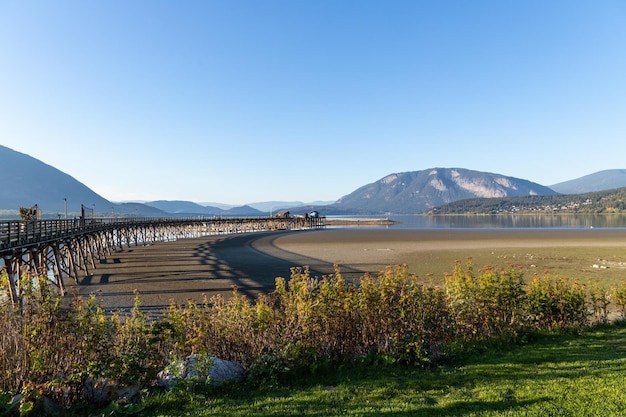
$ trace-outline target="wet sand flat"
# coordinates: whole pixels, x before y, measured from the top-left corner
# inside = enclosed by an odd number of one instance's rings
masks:
[[[101,263],[73,292],[81,294],[98,293],[105,307],[127,309],[133,305],[134,290],[138,290],[144,309],[158,311],[168,306],[170,302],[183,303],[188,299],[201,300],[203,296],[222,294],[229,297],[235,284],[244,295],[254,297],[260,292],[272,291],[277,276],[288,278],[292,267],[309,266],[314,276],[334,273],[334,264],[338,264],[343,275],[349,279],[355,279],[367,272],[376,274],[388,265],[407,264],[410,271],[426,279],[441,280],[446,272],[451,271],[455,261],[471,257],[477,268],[485,265],[500,266],[510,264],[525,271],[525,276],[549,273],[578,279],[614,282],[626,277],[626,231],[615,229],[456,229],[400,230],[374,229],[334,229],[286,232],[267,232],[214,236],[128,248],[114,253]]]

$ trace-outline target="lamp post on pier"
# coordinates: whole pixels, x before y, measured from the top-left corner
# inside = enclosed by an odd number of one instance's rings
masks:
[[[64,208],[65,216],[65,220],[67,220],[67,198],[64,198]]]

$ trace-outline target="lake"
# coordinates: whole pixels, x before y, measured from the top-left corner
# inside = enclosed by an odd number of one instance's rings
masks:
[[[448,215],[442,216],[408,215],[370,216],[328,216],[328,218],[383,218],[398,221],[398,224],[386,226],[367,226],[373,228],[406,229],[442,229],[477,228],[547,228],[570,229],[599,228],[626,228],[626,214],[608,214],[604,215],[592,214],[545,214],[541,215],[527,214],[504,214],[502,215]],[[366,226],[359,226],[365,228]]]

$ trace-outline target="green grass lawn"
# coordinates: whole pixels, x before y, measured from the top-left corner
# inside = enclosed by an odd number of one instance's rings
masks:
[[[150,394],[143,402],[146,407],[140,416],[415,416],[613,416],[626,415],[626,325],[619,325],[592,329],[580,334],[535,337],[532,341],[504,352],[479,353],[450,365],[428,370],[392,365],[349,365],[304,376],[290,375],[276,382],[254,386],[243,384],[214,389],[201,393],[179,392]]]

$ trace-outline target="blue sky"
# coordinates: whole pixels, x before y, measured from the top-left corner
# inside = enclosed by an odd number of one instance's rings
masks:
[[[417,1],[232,0],[212,1],[107,0],[102,2],[57,0],[0,1],[0,143],[62,170],[111,201],[168,199],[237,204],[275,200],[334,200],[391,173],[442,167],[458,167],[503,174],[549,185],[607,169],[626,168],[626,1]]]

